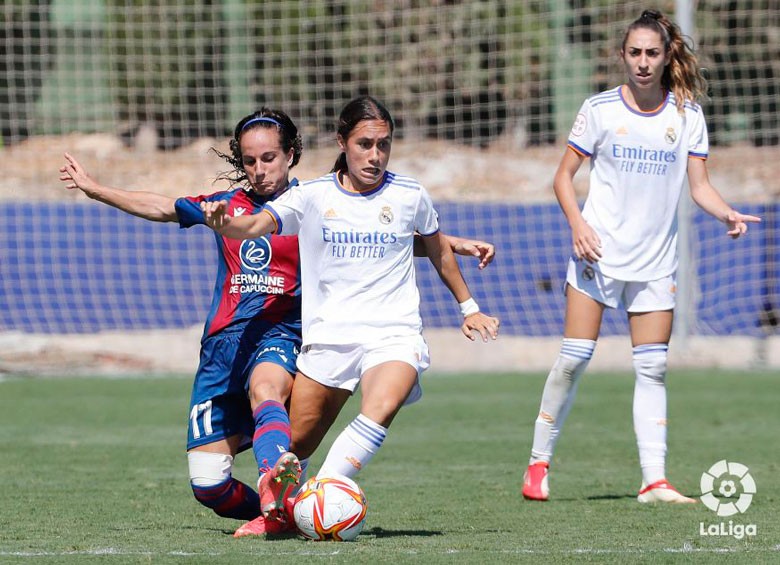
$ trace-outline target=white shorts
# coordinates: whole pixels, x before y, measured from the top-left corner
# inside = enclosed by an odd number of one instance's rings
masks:
[[[417,381],[404,404],[410,404],[420,399],[422,392],[419,381],[420,376],[430,365],[428,345],[420,334],[415,336],[394,337],[368,344],[324,345],[313,344],[303,347],[297,359],[298,370],[310,378],[326,386],[344,389],[354,393],[358,386],[362,375],[371,368],[385,362],[394,361],[402,361],[412,366],[417,372]]]
[[[592,264],[585,261],[577,261],[570,259],[567,271],[566,284],[610,308],[622,307],[628,312],[648,312],[672,310],[675,306],[676,278],[674,274],[652,281],[623,281],[611,278],[602,274],[597,263]]]

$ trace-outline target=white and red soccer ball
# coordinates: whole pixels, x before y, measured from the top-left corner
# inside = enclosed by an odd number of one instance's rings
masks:
[[[307,539],[319,541],[350,541],[355,539],[363,529],[366,520],[367,504],[365,495],[360,487],[353,480],[341,475],[334,475],[326,477],[309,479],[301,488],[296,497],[294,505],[294,519],[299,532]]]

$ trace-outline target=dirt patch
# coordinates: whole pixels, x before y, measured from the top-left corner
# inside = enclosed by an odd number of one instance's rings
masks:
[[[126,147],[118,137],[104,134],[74,134],[64,136],[36,137],[0,151],[0,163],[3,173],[0,183],[0,200],[20,199],[36,201],[63,199],[87,199],[77,191],[65,191],[58,177],[64,151],[72,152],[101,183],[133,190],[147,190],[175,197],[210,192],[227,187],[224,182],[213,182],[219,173],[226,170],[226,163],[209,150],[213,147],[227,152],[227,142],[205,138],[174,151],[165,152],[148,149],[142,141],[132,148]],[[564,146],[513,149],[510,143],[499,143],[486,150],[443,142],[415,143],[398,140],[394,145],[390,168],[395,172],[415,177],[427,187],[435,201],[502,202],[553,202],[552,179]],[[735,202],[765,202],[780,199],[780,148],[737,147],[713,148],[708,166],[713,182],[727,200]],[[335,148],[304,151],[301,162],[292,172],[302,180],[314,178],[330,170],[336,156]],[[576,177],[576,190],[583,197],[587,190],[587,167],[583,167]]]

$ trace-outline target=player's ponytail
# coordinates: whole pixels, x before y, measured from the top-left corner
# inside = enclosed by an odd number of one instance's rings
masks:
[[[336,172],[336,173],[344,171],[345,173],[348,169],[346,159],[346,154],[342,151],[339,155],[335,162],[331,172]]]
[[[361,96],[349,102],[342,110],[340,114],[337,126],[337,133],[340,138],[346,142],[354,128],[362,121],[373,120],[383,121],[387,123],[390,131],[391,137],[394,131],[394,122],[392,117],[387,108],[375,99],[369,96]],[[346,158],[346,154],[342,151],[338,157],[331,171],[332,172],[346,172],[348,169]]]
[[[678,111],[682,113],[684,104],[686,100],[694,102],[706,96],[707,86],[706,80],[702,74],[695,53],[678,26],[657,10],[646,10],[626,29],[621,49],[625,49],[625,44],[630,32],[638,28],[643,28],[653,30],[659,33],[663,41],[665,50],[669,55],[669,63],[664,70],[662,81],[663,88],[672,92],[675,96]]]

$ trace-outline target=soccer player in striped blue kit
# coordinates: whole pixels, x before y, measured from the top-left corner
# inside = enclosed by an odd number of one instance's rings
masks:
[[[386,108],[373,98],[366,96],[353,99],[341,112],[336,135],[341,152],[332,173],[295,188],[265,207],[265,212],[249,217],[234,217],[218,202],[203,203],[208,224],[226,237],[255,237],[268,232],[299,235],[303,292],[303,345],[290,404],[293,439],[292,450],[306,458],[316,449],[347,400],[359,385],[362,392],[360,413],[332,444],[318,477],[336,473],[352,477],[369,462],[381,446],[391,422],[402,406],[420,399],[420,375],[429,365],[428,349],[423,337],[412,252],[414,235],[419,232],[433,264],[459,304],[464,319],[461,330],[472,341],[476,331],[484,341],[497,338],[499,322],[479,310],[439,229],[438,217],[426,189],[416,180],[387,171],[392,142],[393,120]]]
[[[535,428],[530,463],[524,477],[523,496],[531,501],[549,499],[548,468],[565,420],[575,398],[577,384],[594,351],[604,309],[622,307],[627,311],[633,348],[633,362],[636,375],[633,413],[642,477],[638,502],[695,503],[680,493],[666,480],[666,387],[667,351],[672,328],[677,262],[677,208],[687,173],[692,199],[709,214],[727,225],[727,234],[735,239],[747,231],[747,222],[759,222],[757,217],[740,214],[729,206],[710,183],[707,172],[708,140],[702,108],[694,101],[706,91],[695,56],[685,42],[678,27],[657,11],[647,10],[628,27],[623,39],[621,56],[628,80],[625,84],[588,98],[583,104],[569,136],[568,145],[555,176],[554,190],[572,231],[574,257],[569,262],[566,283],[567,306],[563,342],[559,356],[546,381]],[[577,203],[572,179],[586,157],[590,159],[590,190],[582,212]]]
[[[286,404],[290,396],[301,339],[301,297],[298,237],[273,235],[239,241],[215,235],[219,258],[213,298],[202,338],[200,362],[192,388],[187,446],[191,486],[197,500],[221,516],[249,521],[236,531],[237,536],[281,532],[287,527],[283,506],[301,471],[297,458],[289,452],[291,433]],[[235,188],[210,194],[176,199],[151,192],[125,190],[104,186],[95,181],[72,155],[66,154],[60,177],[68,188],[78,188],[91,198],[150,221],[178,222],[183,229],[205,223],[201,202],[223,202],[232,216],[251,215],[299,182],[288,173],[300,160],[303,145],[296,126],[285,112],[264,108],[239,120],[230,143],[231,155],[216,152],[234,168],[223,176]],[[260,478],[257,491],[232,477],[233,457],[251,446],[257,459]],[[481,269],[494,258],[492,244],[447,235],[447,241],[456,253],[477,257]]]
[[[195,499],[221,516],[252,521],[261,514],[279,516],[285,498],[301,473],[298,459],[289,451],[290,423],[285,405],[289,398],[301,339],[300,311],[301,293],[297,236],[270,236],[239,241],[216,236],[219,259],[213,298],[202,337],[200,359],[191,394],[187,448],[191,484]],[[65,154],[66,164],[59,170],[67,188],[79,188],[89,197],[150,221],[178,222],[182,229],[205,223],[200,202],[223,202],[234,215],[255,213],[298,181],[289,179],[289,170],[297,164],[302,154],[301,138],[294,123],[284,112],[265,108],[239,120],[230,143],[231,156],[216,152],[234,168],[224,176],[235,188],[210,194],[176,199],[150,192],[122,190],[98,184],[71,155]],[[235,455],[252,446],[259,470],[258,492],[231,476]]]

